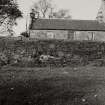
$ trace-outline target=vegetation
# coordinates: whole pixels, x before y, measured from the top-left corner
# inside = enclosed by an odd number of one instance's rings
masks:
[[[55,6],[53,4],[51,0],[39,0],[39,1],[35,3],[32,9],[32,12],[36,14],[34,15],[38,14],[39,16],[39,18],[54,18],[67,19],[71,19],[71,15],[69,14],[69,10],[61,9],[57,11],[55,10]]]
[[[6,26],[7,28],[7,30],[12,36],[13,32],[12,27],[17,24],[16,21],[16,19],[22,17],[22,13],[18,8],[18,3],[17,5],[16,0],[0,0],[0,27],[2,27],[2,25]],[[0,30],[1,32],[2,30],[3,29]]]
[[[85,66],[90,64],[94,66],[105,66],[105,44],[104,42],[78,41],[72,41],[72,42],[61,40],[34,40],[34,41],[28,38],[23,38],[23,40],[20,39],[18,40],[3,38],[5,39],[0,39],[0,53],[1,51],[0,58],[1,66],[6,65],[8,65],[24,67],[46,66],[62,67],[65,66]],[[39,59],[41,55],[48,55],[48,57],[49,59],[44,62],[40,61],[39,60]]]
[[[105,89],[105,67],[91,67],[87,66],[89,67],[84,67],[72,68],[68,67],[64,68],[52,68],[48,67],[44,68],[31,68],[7,67],[6,69],[6,67],[1,70],[0,71],[0,104],[3,105],[104,105],[105,101],[105,93],[104,95]]]
[[[25,37],[29,37],[29,33],[25,31],[26,32],[22,32],[21,35]]]
[[[53,12],[52,18],[67,19],[71,19],[71,15],[69,14],[69,10],[62,9],[56,12]]]

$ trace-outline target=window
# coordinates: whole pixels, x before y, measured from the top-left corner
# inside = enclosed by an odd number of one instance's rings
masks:
[[[53,39],[54,37],[54,33],[52,32],[48,32],[47,34],[47,38]]]

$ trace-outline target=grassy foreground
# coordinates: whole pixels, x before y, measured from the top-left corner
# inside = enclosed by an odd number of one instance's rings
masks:
[[[19,68],[9,67],[5,67],[1,70],[0,71],[0,105],[105,105],[105,67],[92,67],[86,66],[88,67],[69,68],[71,67],[59,68],[52,68],[48,67],[44,68]]]

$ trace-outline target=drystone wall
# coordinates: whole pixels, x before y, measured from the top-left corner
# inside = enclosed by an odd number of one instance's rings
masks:
[[[1,65],[6,64],[12,64],[16,65],[21,64],[21,66],[34,66],[38,65],[42,66],[42,65],[46,66],[48,65],[59,66],[63,66],[70,65],[68,66],[86,65],[91,63],[94,62],[98,61],[98,64],[103,65],[104,65],[105,53],[105,43],[103,42],[82,41],[74,41],[56,40],[16,40],[4,39],[0,39],[0,59]],[[53,59],[47,62],[41,63],[43,62],[39,62],[38,57],[41,55],[48,55],[52,56],[58,59]]]

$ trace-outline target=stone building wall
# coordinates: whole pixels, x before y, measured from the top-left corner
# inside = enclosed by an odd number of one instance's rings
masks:
[[[68,39],[68,31],[60,30],[30,30],[30,38],[43,39]]]
[[[101,41],[105,41],[105,32],[100,32],[94,31],[96,32],[88,31],[77,31],[73,32],[75,31],[71,31],[57,30],[31,30],[30,33],[30,38],[41,39],[57,39],[72,40],[86,40]]]

